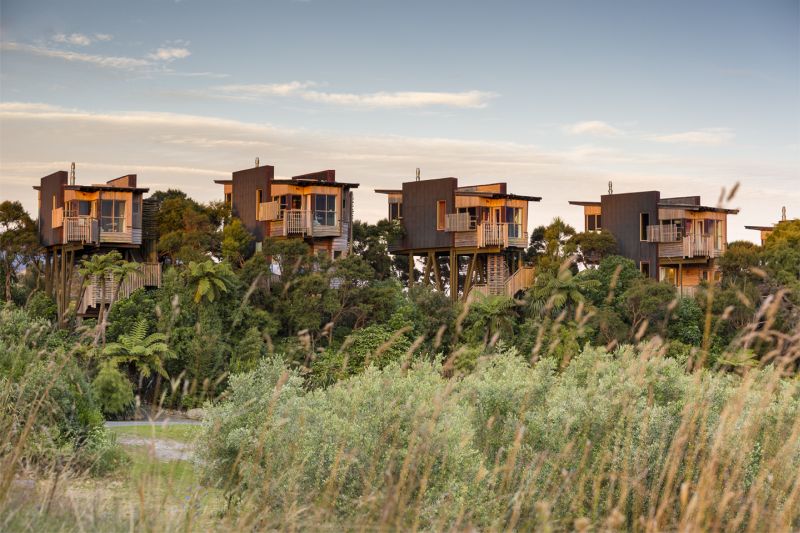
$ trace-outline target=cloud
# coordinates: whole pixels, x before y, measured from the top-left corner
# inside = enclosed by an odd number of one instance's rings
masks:
[[[102,113],[38,103],[0,102],[0,186],[4,199],[21,200],[29,211],[37,207],[34,186],[42,175],[77,164],[79,183],[96,183],[130,172],[139,174],[141,184],[154,190],[178,187],[201,202],[221,198],[222,190],[211,180],[230,176],[231,171],[251,166],[256,155],[265,164],[274,164],[278,175],[290,176],[324,168],[335,168],[342,180],[361,183],[355,202],[358,219],[372,221],[386,216],[385,197],[373,193],[373,189],[397,187],[401,182],[413,180],[414,167],[421,167],[423,179],[457,175],[463,184],[506,180],[514,193],[544,196],[544,202],[531,205],[531,227],[561,216],[574,225],[581,226],[581,209],[568,207],[567,200],[594,200],[607,190],[607,182],[613,179],[615,192],[660,189],[665,196],[697,194],[714,203],[722,186],[730,187],[737,179],[746,186],[767,188],[758,195],[739,195],[740,207],[760,212],[766,209],[780,212],[780,205],[800,201],[800,194],[794,186],[798,175],[794,166],[774,161],[749,161],[740,156],[717,158],[702,154],[690,158],[584,145],[573,149],[551,150],[532,144],[500,141],[390,135],[348,135],[338,131],[311,130],[209,116],[155,112],[118,112]],[[736,219],[730,238],[751,238],[744,230],[736,234],[742,222]]]
[[[724,144],[733,139],[733,132],[727,128],[707,128],[703,129],[678,133],[653,136],[649,138],[656,142],[695,145],[714,146]]]
[[[145,59],[126,57],[97,55],[31,45],[13,42],[4,42],[0,45],[0,49],[10,51],[18,51],[40,56],[64,60],[70,62],[75,62],[84,63],[106,68],[119,69],[134,69],[149,66],[153,63]]]
[[[192,54],[187,48],[177,47],[163,47],[157,49],[155,52],[148,55],[149,58],[156,61],[163,61],[167,62],[188,57]]]
[[[585,121],[576,123],[565,127],[565,132],[576,135],[589,135],[609,137],[623,134],[623,131],[605,122],[604,121],[593,121]]]
[[[57,48],[53,48],[9,41],[0,43],[0,50],[20,52],[72,62],[90,64],[98,67],[125,70],[129,70],[158,67],[163,68],[164,64],[190,56],[191,52],[186,48],[168,47],[158,49],[144,58],[92,54]],[[65,37],[63,42],[67,42],[78,34],[73,34]],[[106,40],[112,37],[104,34],[99,34]],[[202,73],[207,76],[212,73]]]
[[[110,41],[113,37],[111,34],[97,33],[92,36],[79,33],[68,34],[60,33],[53,36],[52,41],[59,43],[80,46],[87,46],[96,41]]]
[[[435,106],[466,108],[485,108],[489,101],[497,96],[495,93],[475,90],[458,92],[409,91],[362,93],[347,93],[329,92],[313,89],[320,84],[309,81],[292,81],[286,83],[264,84],[248,84],[226,85],[213,88],[207,93],[213,96],[219,96],[237,99],[256,99],[266,97],[296,97],[307,101],[340,106],[370,108],[417,108]]]

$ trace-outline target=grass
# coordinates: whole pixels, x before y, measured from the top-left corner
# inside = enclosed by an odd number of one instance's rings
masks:
[[[201,428],[199,425],[182,424],[178,425],[165,425],[161,423],[156,423],[148,425],[124,426],[115,426],[108,428],[112,433],[118,436],[130,436],[144,438],[167,439],[185,443],[190,443],[196,440]]]

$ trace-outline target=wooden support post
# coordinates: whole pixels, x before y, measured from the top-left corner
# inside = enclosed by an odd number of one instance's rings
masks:
[[[413,253],[409,252],[408,257],[408,278],[409,276],[408,287],[411,288],[414,284],[414,258]]]
[[[430,278],[432,255],[433,254],[429,252],[425,259],[425,265],[422,280],[422,284],[426,286],[429,284]]]
[[[456,250],[451,248],[450,253],[450,285],[451,299],[455,302],[458,298],[458,264]]]
[[[437,290],[442,292],[444,291],[442,278],[440,270],[439,263],[438,259],[435,254],[432,254],[433,262],[433,272],[435,279],[436,286]]]
[[[683,285],[682,266],[683,262],[679,262],[678,285],[679,283],[679,296],[683,296]]]
[[[477,259],[477,251],[473,253],[473,255],[467,273],[464,285],[463,295],[463,299],[466,300],[471,289],[473,282],[473,278],[475,274],[476,265]]]

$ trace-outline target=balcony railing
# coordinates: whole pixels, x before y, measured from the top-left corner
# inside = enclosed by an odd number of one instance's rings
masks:
[[[259,221],[270,221],[279,220],[281,216],[280,202],[275,201],[265,202],[258,204],[257,217],[255,218]]]
[[[98,220],[90,217],[64,217],[64,240],[67,242],[74,242],[93,243],[97,242],[98,236]]]
[[[668,258],[675,257],[685,258],[706,257],[712,258],[721,256],[725,251],[726,245],[714,236],[706,234],[691,234],[684,237],[677,242],[671,243],[663,243],[659,245],[659,256]]]
[[[445,232],[457,232],[470,231],[476,229],[476,221],[474,217],[471,217],[469,213],[454,213],[445,215]]]
[[[273,236],[296,236],[321,237],[339,237],[342,232],[342,226],[338,213],[291,209],[293,210],[282,210],[279,218],[272,222],[269,234]]]
[[[120,286],[118,299],[128,298],[136,289],[146,287],[161,287],[161,263],[140,263],[138,271],[129,273]],[[102,303],[109,304],[116,290],[116,284],[120,281],[111,274],[107,274],[105,281],[105,291],[99,277],[93,275],[84,293],[83,299],[79,304],[79,313],[85,313],[87,309],[94,307]]]
[[[647,234],[648,242],[656,242],[660,243],[677,242],[681,240],[682,234],[681,229],[677,226],[673,224],[662,224],[660,225],[651,225],[647,227]]]
[[[478,235],[477,243],[478,247],[489,247],[493,246],[508,247],[525,247],[528,243],[528,236],[527,232],[522,230],[522,225],[513,223],[492,223],[486,222],[478,225],[477,231]]]

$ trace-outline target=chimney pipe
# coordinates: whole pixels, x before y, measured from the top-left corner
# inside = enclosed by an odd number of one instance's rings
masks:
[[[420,168],[416,168],[416,181],[420,181]]]
[[[71,162],[71,168],[69,176],[69,184],[71,185],[75,185],[75,166],[76,168],[75,162]]]
[[[608,194],[611,195],[613,194],[613,185],[612,181],[609,181],[608,184]]]
[[[782,221],[786,221],[787,219],[786,208],[784,205],[782,208]]]
[[[259,167],[260,166],[260,162],[259,157],[256,157],[255,160],[255,167]]]

